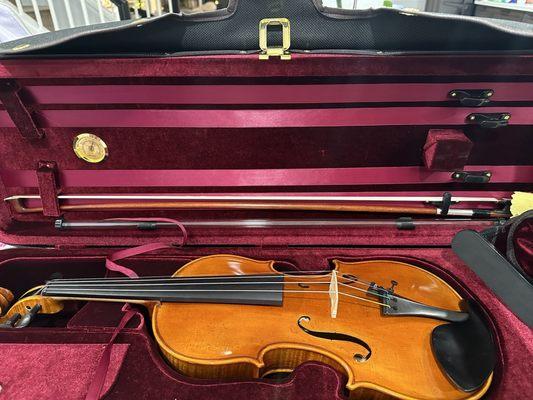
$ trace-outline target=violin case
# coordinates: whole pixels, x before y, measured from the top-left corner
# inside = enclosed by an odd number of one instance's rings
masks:
[[[493,381],[484,399],[525,399],[533,393],[533,332],[451,248],[452,239],[461,230],[485,231],[494,228],[495,221],[451,218],[444,224],[418,224],[428,216],[359,214],[319,211],[233,210],[166,210],[62,211],[59,195],[74,194],[292,194],[431,196],[473,196],[509,198],[512,192],[533,190],[533,29],[526,24],[387,9],[361,11],[330,9],[310,0],[233,0],[226,9],[199,15],[170,14],[161,17],[65,30],[0,44],[0,196],[41,195],[42,213],[20,213],[8,202],[0,200],[0,287],[11,289],[16,297],[52,278],[104,277],[114,274],[105,268],[105,259],[117,250],[150,243],[168,243],[176,246],[123,259],[119,262],[142,276],[170,275],[187,262],[209,254],[233,254],[260,260],[276,260],[280,265],[307,272],[331,267],[331,260],[397,260],[423,267],[445,280],[465,298],[474,300],[480,307],[495,340],[496,358]],[[106,373],[102,399],[347,399],[344,375],[319,362],[307,362],[280,379],[205,381],[183,376],[164,362],[150,332],[150,322],[140,308],[123,329],[116,329],[125,311],[123,303],[73,303],[61,314],[40,316],[26,329],[0,329],[0,399],[85,399],[105,345],[116,334]],[[55,229],[54,222],[59,216],[69,221],[114,218],[171,218],[177,220],[359,219],[367,222],[357,226],[269,227],[210,226],[189,228],[186,242],[180,229]],[[268,60],[259,60],[259,21],[266,18],[287,18],[290,22],[290,61],[271,55]],[[107,143],[108,157],[100,163],[88,163],[74,154],[73,139],[81,133],[92,133]],[[513,231],[514,261],[531,277],[533,225],[530,219]],[[282,31],[267,28],[268,50],[281,43]]]

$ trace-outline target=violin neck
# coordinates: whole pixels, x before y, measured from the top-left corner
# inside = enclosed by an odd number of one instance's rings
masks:
[[[168,277],[101,279],[84,279],[78,280],[60,279],[49,281],[43,288],[41,294],[47,297],[103,301],[123,301],[142,302],[147,301],[240,304],[282,306],[284,275],[274,274],[272,275],[258,275],[207,277],[173,278]]]

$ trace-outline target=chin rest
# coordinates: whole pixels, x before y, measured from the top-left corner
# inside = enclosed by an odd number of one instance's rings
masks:
[[[459,388],[467,392],[471,392],[477,390],[486,382],[493,370],[496,360],[495,347],[491,331],[480,316],[475,304],[468,302],[469,319],[461,322],[455,322],[438,326],[432,332],[431,339],[433,352],[439,364],[450,380]]]

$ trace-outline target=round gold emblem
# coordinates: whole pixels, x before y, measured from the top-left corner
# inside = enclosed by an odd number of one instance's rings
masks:
[[[101,162],[107,158],[108,154],[108,149],[106,143],[99,137],[93,134],[87,133],[83,133],[76,136],[73,143],[73,149],[75,153],[79,158],[84,160],[90,163],[97,163]]]

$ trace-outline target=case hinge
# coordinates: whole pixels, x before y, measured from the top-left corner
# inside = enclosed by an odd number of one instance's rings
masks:
[[[473,113],[467,116],[466,121],[471,124],[475,124],[480,126],[484,128],[488,128],[492,129],[507,126],[511,117],[511,113]]]
[[[20,96],[21,87],[15,80],[8,80],[0,83],[0,101],[4,104],[5,109],[17,128],[21,135],[30,140],[40,139],[44,136],[43,132],[39,130],[28,108],[24,103]]]
[[[471,107],[479,107],[488,104],[490,100],[494,93],[493,89],[454,89],[448,93],[448,97],[459,101],[462,106]]]
[[[259,24],[259,46],[261,50],[259,57],[260,60],[268,60],[271,56],[276,57],[280,57],[281,60],[291,60],[291,55],[288,50],[290,47],[291,42],[290,33],[290,21],[286,18],[267,18],[261,20]],[[281,26],[282,40],[282,46],[268,46],[268,31],[269,26]]]
[[[452,174],[451,178],[455,181],[466,183],[487,183],[490,181],[492,174],[490,171],[456,171]]]

